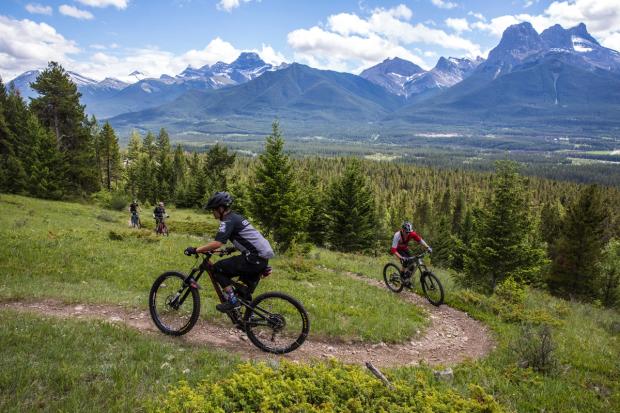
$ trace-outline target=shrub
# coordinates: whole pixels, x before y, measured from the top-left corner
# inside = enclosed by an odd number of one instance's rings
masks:
[[[195,412],[229,412],[236,411],[259,412],[371,412],[379,411],[396,413],[418,411],[499,412],[503,411],[497,403],[478,386],[470,386],[470,397],[466,398],[451,391],[433,387],[425,376],[418,374],[413,382],[393,381],[394,389],[390,390],[381,382],[357,366],[348,366],[334,361],[310,366],[284,362],[276,370],[263,363],[241,365],[231,377],[216,383],[203,382],[193,388],[186,382],[182,382],[149,407],[151,411],[166,412],[190,411]]]
[[[112,193],[109,201],[107,207],[114,210],[121,211],[125,209],[129,203],[129,200],[127,194],[118,191]]]
[[[96,216],[96,218],[101,221],[108,222],[117,222],[117,219],[107,214],[101,214]]]
[[[557,368],[557,362],[554,355],[555,347],[552,333],[551,326],[547,324],[543,324],[536,326],[530,323],[524,323],[521,328],[519,336],[513,348],[518,358],[519,366],[525,368],[531,368],[541,373],[550,374],[555,372]]]

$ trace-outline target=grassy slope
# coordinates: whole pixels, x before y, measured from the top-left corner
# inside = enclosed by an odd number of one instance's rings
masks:
[[[4,241],[0,253],[0,299],[7,300],[17,299],[54,298],[70,302],[117,303],[146,309],[149,289],[156,276],[166,270],[177,269],[188,272],[194,261],[181,253],[186,246],[204,243],[204,238],[178,232],[175,228],[189,232],[205,232],[212,236],[218,226],[212,218],[189,211],[169,210],[171,237],[158,238],[145,231],[141,232],[127,228],[128,213],[107,211],[91,206],[59,202],[53,202],[14,196],[0,195],[0,236]],[[376,295],[376,289],[349,278],[320,270],[304,260],[283,257],[272,261],[275,273],[259,285],[257,292],[275,290],[291,293],[305,305],[311,317],[313,338],[322,337],[371,341],[403,341],[427,323],[421,311],[411,306],[404,307],[398,299],[386,293]],[[228,323],[227,318],[214,310],[215,295],[209,287],[209,282],[206,278],[200,281],[204,287],[202,315],[210,321]],[[125,239],[110,240],[110,231]],[[142,213],[144,223],[151,225],[146,213]],[[385,313],[377,313],[376,308],[383,308]],[[395,314],[386,320],[385,314]]]
[[[190,368],[189,384],[196,384],[199,378],[214,380],[227,375],[236,360],[209,349],[186,348],[159,336],[142,336],[124,328],[81,321],[60,322],[2,311],[0,327],[0,358],[13,368],[3,370],[0,380],[0,410],[124,410],[140,408],[145,400],[162,393],[165,386],[186,377],[181,370]],[[0,195],[0,236],[3,242],[0,252],[0,300],[35,297],[55,297],[71,302],[105,302],[144,307],[150,281],[164,268],[187,268],[187,259],[179,253],[184,246],[197,243],[197,238],[178,234],[154,243],[137,240],[108,241],[109,230],[132,233],[123,228],[125,214],[102,211],[94,207]],[[546,375],[518,367],[519,359],[512,349],[520,336],[520,324],[507,319],[488,299],[455,289],[447,273],[437,271],[446,287],[448,304],[464,310],[488,324],[496,333],[499,347],[486,359],[457,366],[453,385],[435,382],[429,369],[399,368],[385,371],[390,377],[414,383],[418,374],[427,375],[432,385],[466,394],[469,383],[479,384],[505,407],[515,411],[599,412],[620,411],[620,339],[617,330],[620,320],[618,313],[583,304],[562,301],[536,291],[530,291],[523,310],[533,319],[548,319],[554,323],[554,339],[559,367],[558,373]],[[399,340],[399,332],[419,323],[418,314],[396,302],[392,305],[392,297],[343,276],[338,272],[354,272],[378,279],[386,257],[355,256],[319,250],[302,259],[276,259],[277,276],[262,283],[261,290],[279,289],[295,293],[309,308],[313,323],[313,332],[335,337],[355,337],[368,340]],[[209,228],[215,224],[194,213],[171,211],[173,227],[175,218]],[[166,358],[182,347],[192,356],[191,361],[173,362],[171,369],[164,365]],[[323,309],[327,303],[344,312],[336,319]],[[113,223],[95,218],[102,213],[112,217]],[[207,307],[207,319],[222,321]],[[317,264],[335,271],[317,271]],[[377,303],[365,295],[379,297]],[[362,321],[354,317],[360,310]],[[342,294],[355,294],[343,300]],[[85,269],[84,262],[92,263]]]

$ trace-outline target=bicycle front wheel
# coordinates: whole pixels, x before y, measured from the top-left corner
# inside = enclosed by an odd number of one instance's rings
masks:
[[[444,300],[444,292],[442,284],[439,280],[432,272],[428,271],[424,271],[421,276],[420,280],[423,292],[430,303],[436,306],[438,306],[442,304]]]
[[[302,304],[294,298],[280,292],[267,292],[255,298],[245,312],[244,321],[247,335],[254,345],[264,351],[276,354],[282,354],[290,352],[300,347],[308,336],[310,326],[308,314]]]
[[[186,275],[176,272],[166,272],[158,277],[155,281],[151,289],[149,297],[149,307],[151,316],[158,329],[164,333],[169,335],[178,336],[182,335],[190,331],[198,320],[200,309],[200,297],[198,291],[185,284]]]
[[[383,273],[383,277],[385,282],[388,289],[396,293],[402,292],[404,285],[401,275],[400,270],[394,263],[389,263],[384,266]]]

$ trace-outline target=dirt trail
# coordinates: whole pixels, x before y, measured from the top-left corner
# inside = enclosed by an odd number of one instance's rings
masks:
[[[399,295],[405,301],[423,308],[428,312],[431,322],[424,335],[414,337],[408,342],[398,344],[320,341],[312,338],[312,324],[309,338],[299,349],[286,355],[278,356],[263,352],[251,344],[245,334],[232,327],[224,327],[200,320],[190,333],[172,340],[198,345],[205,345],[237,352],[242,358],[257,360],[264,359],[283,359],[305,361],[325,359],[333,357],[347,363],[356,364],[371,362],[376,366],[385,367],[416,365],[422,362],[431,365],[452,365],[468,359],[476,359],[485,355],[495,347],[488,330],[484,325],[470,317],[465,313],[443,305],[438,308],[431,305],[425,299],[410,292],[404,292]],[[133,310],[113,305],[79,304],[68,305],[54,300],[31,302],[10,302],[0,303],[0,308],[9,308],[20,311],[32,312],[52,317],[103,320],[114,323],[121,323],[144,332],[156,333],[163,336],[155,327],[147,311]],[[383,284],[379,281],[357,276],[351,273],[344,274],[385,290]]]

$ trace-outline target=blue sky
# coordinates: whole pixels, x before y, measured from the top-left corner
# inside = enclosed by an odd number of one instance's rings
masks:
[[[440,56],[471,57],[484,56],[498,43],[502,32],[508,25],[527,20],[539,31],[557,22],[567,28],[584,21],[592,34],[608,47],[620,50],[620,0],[515,0],[511,1],[447,0],[376,1],[372,0],[316,0],[312,1],[274,0],[2,0],[0,4],[0,75],[6,81],[27,70],[44,67],[49,60],[59,60],[66,68],[98,80],[108,76],[129,80],[129,73],[136,69],[150,76],[175,75],[189,65],[196,67],[221,61],[231,62],[241,51],[256,51],[269,63],[298,61],[315,67],[356,73],[389,57],[398,56],[412,61],[429,70]]]

